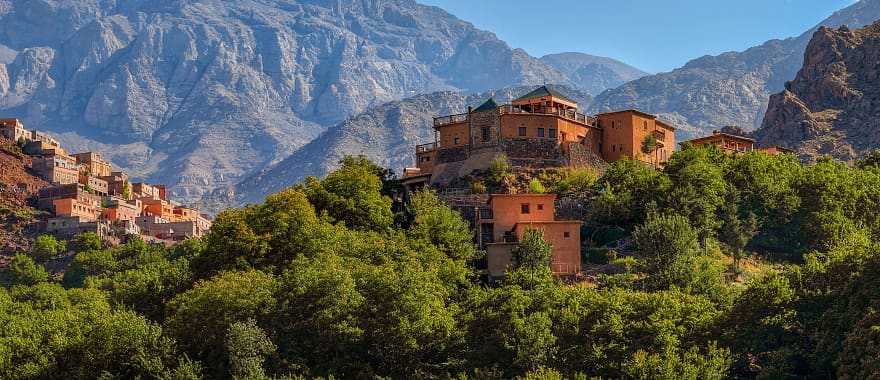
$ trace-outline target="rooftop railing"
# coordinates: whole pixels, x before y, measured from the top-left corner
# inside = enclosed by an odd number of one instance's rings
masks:
[[[437,127],[468,121],[468,116],[467,112],[462,114],[458,114],[439,117],[434,118],[434,126]]]
[[[505,105],[500,107],[501,113],[504,114],[530,114],[553,115],[558,116],[580,123],[590,125],[594,125],[596,120],[595,118],[570,109],[552,108],[541,108],[529,111],[530,110],[525,110],[520,107],[511,105]]]
[[[416,147],[416,153],[425,153],[430,152],[436,150],[438,144],[434,143],[426,143],[428,144],[424,144],[418,145]]]

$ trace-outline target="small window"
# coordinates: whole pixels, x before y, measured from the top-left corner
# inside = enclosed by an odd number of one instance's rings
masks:
[[[569,231],[565,231],[563,235],[564,238],[566,239],[570,239],[571,237],[571,235]]]
[[[518,136],[525,137],[527,134],[527,128],[525,127],[519,127],[518,130]]]
[[[460,138],[459,137],[455,137],[454,140],[453,144],[455,145],[459,145],[460,141]]]
[[[537,137],[542,138],[546,137],[545,136],[545,132],[544,128],[538,128],[537,131]]]
[[[556,138],[557,134],[557,130],[554,128],[550,128],[549,131],[549,138],[554,139]]]
[[[616,152],[616,145],[614,144],[612,144],[612,152]]]
[[[539,211],[544,209],[544,204],[539,204],[538,203],[537,208]]]
[[[521,204],[521,213],[524,214],[529,214],[530,212],[529,204],[525,203],[523,204]]]
[[[489,141],[490,139],[490,131],[488,127],[482,127],[481,129],[481,133],[482,141],[485,142]]]
[[[563,141],[567,141],[567,136],[565,132],[562,132],[561,135],[561,140]]]
[[[643,129],[646,130],[648,129],[648,121],[644,121],[643,124]]]

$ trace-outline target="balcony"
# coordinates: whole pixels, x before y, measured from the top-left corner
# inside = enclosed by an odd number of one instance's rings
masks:
[[[437,144],[435,143],[430,143],[426,144],[416,145],[416,152],[417,154],[424,153],[428,153],[433,151],[437,149]]]
[[[439,117],[434,118],[434,128],[439,127],[447,125],[465,122],[468,120],[468,116],[467,112],[462,114],[458,114]]]
[[[569,110],[558,108],[550,108],[546,107],[528,111],[516,106],[508,105],[500,106],[501,114],[527,114],[550,115],[558,116],[575,122],[587,125],[595,125],[596,120],[595,118],[578,112],[574,110]]]

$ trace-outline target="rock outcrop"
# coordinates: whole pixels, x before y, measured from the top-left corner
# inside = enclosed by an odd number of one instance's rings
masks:
[[[761,128],[755,134],[761,144],[775,144],[795,149],[802,158],[812,160],[822,155],[829,155],[842,160],[852,161],[870,150],[880,148],[880,21],[863,29],[852,30],[845,26],[838,29],[822,28],[815,32],[805,52],[803,67],[794,79],[785,85],[785,90],[772,96]]]
[[[650,113],[658,114],[674,123],[680,129],[680,139],[705,134],[726,125],[738,125],[751,130],[761,125],[769,96],[782,90],[785,82],[792,79],[802,65],[803,55],[810,38],[818,26],[797,37],[781,40],[774,40],[742,52],[733,52],[696,59],[671,72],[644,77],[598,95],[590,110],[594,112],[630,108],[637,108]],[[836,13],[822,22],[822,26],[837,27],[845,24],[851,27],[862,27],[880,18],[880,0],[863,0]]]
[[[40,189],[50,185],[30,172],[31,159],[27,156],[22,154],[15,142],[0,137],[0,269],[16,252],[27,252],[39,228],[36,216],[39,212],[32,206],[30,202]]]

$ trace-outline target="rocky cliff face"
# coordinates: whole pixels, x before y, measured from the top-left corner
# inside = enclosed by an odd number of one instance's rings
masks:
[[[783,92],[771,96],[768,109],[761,128],[756,133],[759,143],[780,145],[796,149],[799,155],[806,159],[814,159],[821,155],[831,155],[839,159],[851,161],[870,150],[880,148],[880,21],[863,29],[855,30],[845,27],[836,30],[823,27],[815,32],[805,52],[803,67],[793,81],[787,83]]]
[[[675,122],[682,132],[680,138],[686,138],[690,135],[701,135],[726,125],[738,125],[751,130],[760,126],[770,94],[782,90],[784,83],[794,77],[801,65],[804,51],[815,28],[796,38],[771,41],[743,52],[734,52],[699,58],[672,72],[644,77],[600,94],[590,109],[595,112],[626,108],[637,108],[647,112],[655,113]],[[821,25],[834,27],[846,24],[852,27],[861,27],[880,18],[880,0],[863,0],[823,20]]]
[[[30,172],[31,160],[28,156],[23,155],[15,142],[0,137],[0,268],[4,267],[13,254],[20,252],[27,252],[39,229],[37,216],[40,212],[31,206],[29,200],[36,195],[39,190],[50,185]]]
[[[557,70],[438,8],[420,5],[410,0],[65,0],[0,0],[0,114],[23,118],[28,127],[53,131],[65,145],[77,149],[101,149],[116,164],[140,177],[168,183],[175,197],[192,200],[209,188],[231,184],[250,172],[282,159],[333,125],[371,106],[417,94],[447,89],[483,90],[518,83],[568,82],[567,78]]]
[[[244,180],[234,187],[219,189],[204,200],[203,207],[215,211],[222,206],[261,201],[265,195],[299,182],[308,176],[321,176],[334,169],[345,155],[364,155],[380,165],[398,171],[402,168],[414,165],[414,145],[434,142],[433,116],[462,113],[469,106],[477,106],[492,96],[501,103],[520,96],[535,88],[530,87],[513,87],[476,94],[467,94],[459,92],[437,92],[388,103],[351,118],[330,129],[319,137],[298,150],[286,159]],[[581,104],[588,104],[592,99],[587,92],[561,86],[556,87]]]
[[[569,53],[550,54],[540,58],[541,61],[565,74],[576,87],[589,93],[596,95],[608,89],[617,87],[627,82],[649,75],[650,74],[619,61],[605,57],[601,57],[580,53],[567,52]]]

